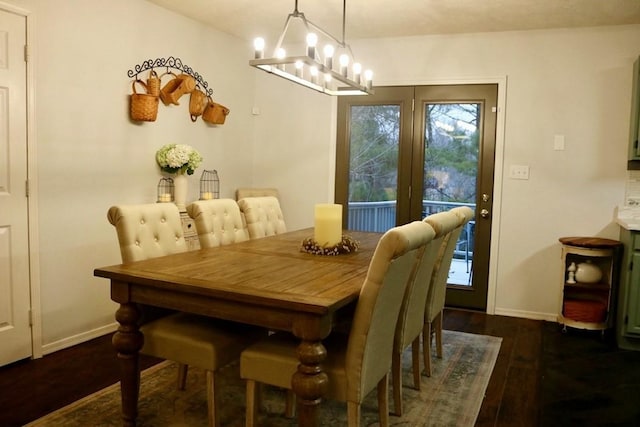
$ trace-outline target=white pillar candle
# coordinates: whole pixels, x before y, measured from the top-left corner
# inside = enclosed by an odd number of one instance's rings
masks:
[[[317,204],[315,207],[315,220],[314,239],[319,246],[326,247],[334,246],[340,243],[342,239],[342,205],[338,204]]]

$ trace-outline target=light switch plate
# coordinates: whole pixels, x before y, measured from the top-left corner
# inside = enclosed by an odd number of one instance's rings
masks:
[[[528,180],[529,178],[529,165],[511,165],[510,168],[509,173],[509,177],[513,179]]]

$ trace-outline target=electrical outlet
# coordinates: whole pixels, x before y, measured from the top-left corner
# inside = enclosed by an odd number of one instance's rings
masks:
[[[510,169],[509,177],[513,179],[528,180],[529,178],[529,165],[512,165],[511,164]]]

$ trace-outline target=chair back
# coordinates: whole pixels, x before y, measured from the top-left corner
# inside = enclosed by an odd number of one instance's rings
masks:
[[[460,226],[464,227],[469,221],[473,219],[475,214],[473,210],[470,208],[466,206],[460,206],[462,207],[457,207],[450,210],[450,212],[451,212],[458,216],[461,222]]]
[[[424,221],[432,226],[438,235],[440,236],[441,242],[437,258],[433,268],[432,279],[432,284],[427,295],[427,299],[425,307],[425,321],[430,322],[439,313],[443,310],[446,296],[446,289],[451,262],[453,257],[456,244],[465,223],[458,214],[452,211],[442,212],[427,216]],[[473,212],[470,208],[464,207],[470,211]]]
[[[236,200],[240,200],[244,198],[251,197],[263,197],[270,196],[275,197],[279,200],[279,191],[275,188],[237,188],[236,191]]]
[[[415,268],[407,286],[401,308],[396,328],[394,343],[394,348],[398,351],[403,351],[417,337],[421,334],[424,324],[424,315],[427,297],[432,286],[432,275],[440,250],[441,245],[444,237],[449,230],[440,226],[437,230],[430,226],[433,236],[431,241],[426,244],[423,250],[419,252]],[[455,224],[453,215],[451,215],[451,225]]]
[[[196,201],[187,206],[187,212],[194,221],[196,228],[201,248],[207,248],[230,244],[249,240],[249,236],[248,231],[244,225],[239,207],[235,200],[226,198],[228,199],[217,199]]]
[[[125,263],[163,256],[180,252],[185,252],[188,248],[184,238],[180,214],[176,205],[172,203],[154,203],[150,204],[112,206],[108,211],[108,220],[116,228],[122,260]]]
[[[365,280],[360,292],[349,337],[345,364],[347,376],[347,400],[360,402],[390,370],[391,366],[393,343],[396,325],[407,284],[413,272],[418,255],[431,240],[434,235],[432,228],[419,220],[389,230],[381,237],[371,260]]]
[[[244,216],[251,239],[261,238],[273,235],[285,233],[287,231],[280,205],[277,198],[272,196],[266,196],[262,197],[249,197],[238,200],[239,207]]]

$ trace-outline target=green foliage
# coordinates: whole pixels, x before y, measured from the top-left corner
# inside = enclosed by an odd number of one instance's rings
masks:
[[[398,123],[399,119],[399,108],[395,106],[354,106],[351,110],[350,159],[350,172],[349,201],[377,201],[394,200],[397,177],[397,163],[398,159],[397,144],[399,133]],[[394,189],[390,195],[389,188]]]
[[[479,146],[479,136],[476,125],[479,115],[479,104],[430,104],[428,111],[427,128],[425,132],[425,169],[424,173],[425,199],[458,202],[475,202],[476,181]]]
[[[475,202],[476,181],[479,146],[479,137],[476,125],[479,118],[479,104],[428,104],[424,141],[425,145],[424,190],[425,199],[442,201]],[[350,121],[350,171],[349,200],[354,202],[361,201],[379,201],[396,200],[397,196],[398,157],[400,132],[400,107],[395,105],[375,105],[371,106],[352,106]]]

